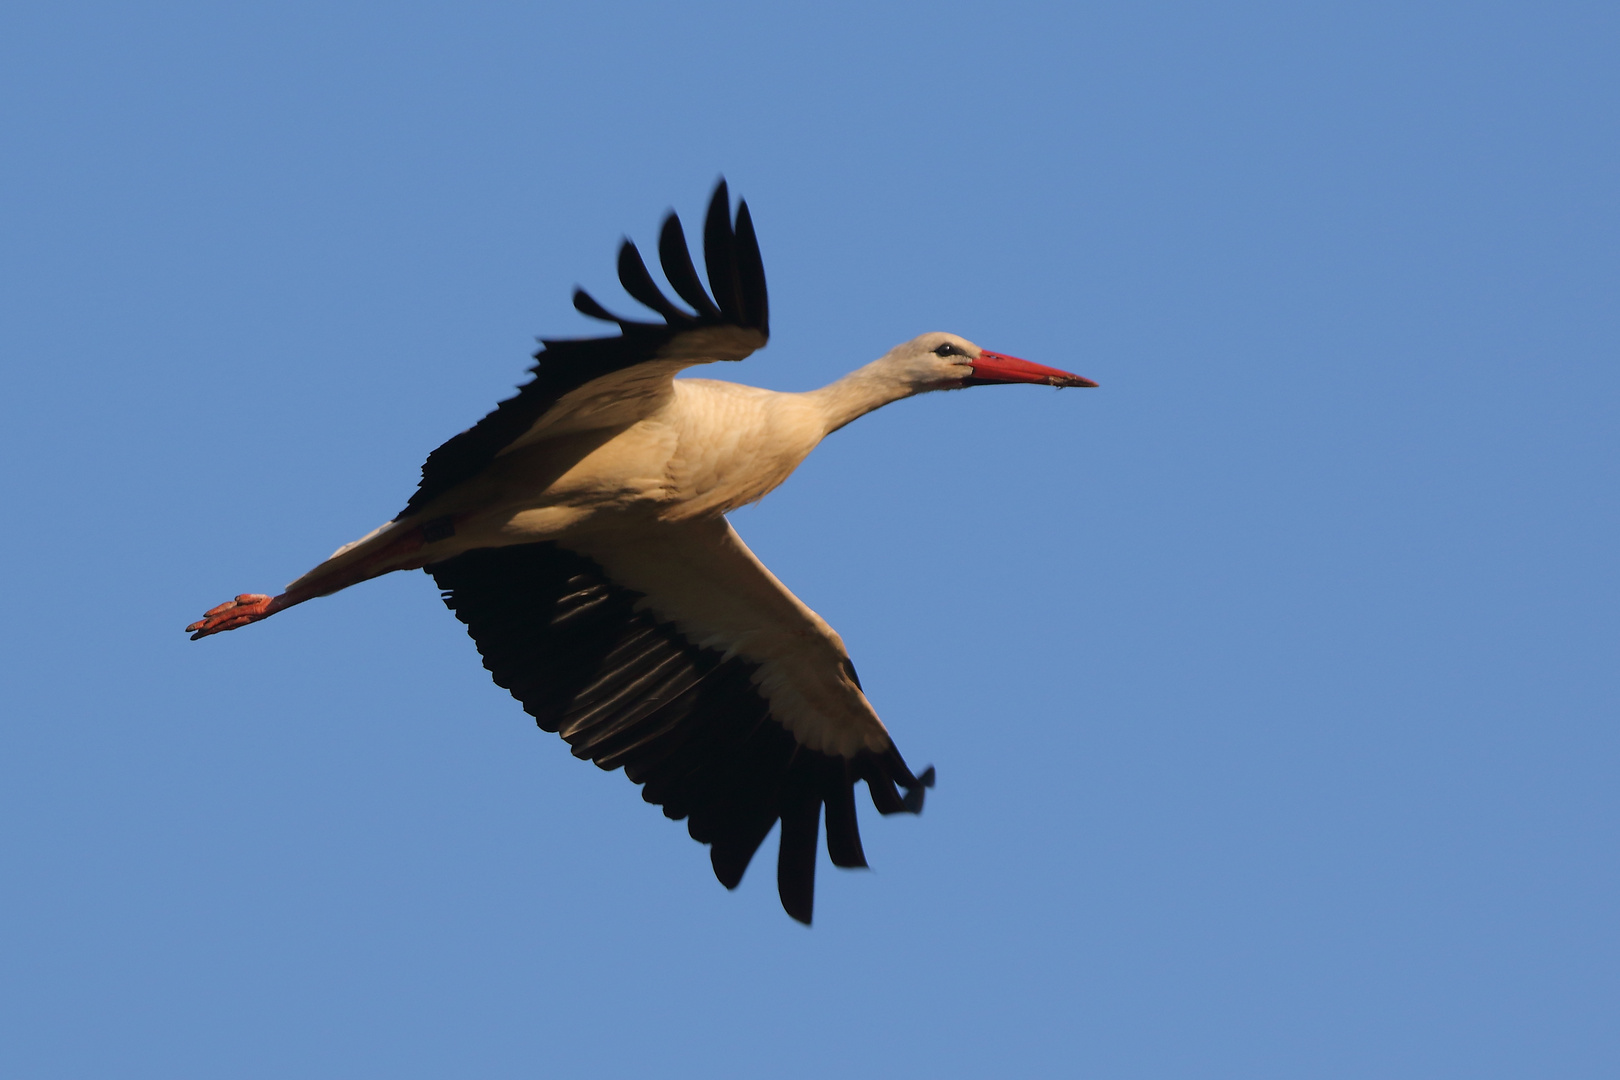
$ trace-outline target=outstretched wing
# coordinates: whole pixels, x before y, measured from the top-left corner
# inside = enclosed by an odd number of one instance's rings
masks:
[[[560,418],[557,413],[591,417],[582,426],[606,426],[635,419],[655,409],[675,372],[694,363],[743,359],[768,339],[768,297],[761,256],[746,202],[740,203],[733,223],[727,186],[723,178],[715,189],[706,218],[703,241],[711,297],[699,279],[678,217],[672,211],[664,221],[659,242],[660,263],[671,288],[695,311],[687,312],[661,293],[632,241],[626,240],[619,250],[618,275],[627,293],[662,317],[663,323],[635,321],[612,314],[581,288],[574,291],[574,307],[588,316],[619,324],[618,336],[586,339],[543,340],[531,380],[474,426],[435,449],[424,464],[419,488],[396,519],[418,511],[447,490],[477,474],[503,451]]]
[[[690,836],[711,847],[711,863],[721,884],[733,889],[776,821],[782,821],[777,873],[781,903],[792,918],[811,922],[820,813],[826,806],[827,849],[835,866],[864,867],[853,785],[863,779],[879,812],[919,811],[934,770],[913,776],[865,698],[841,641],[826,623],[782,586],[722,519],[666,525],[570,551],[551,542],[471,551],[426,568],[472,636],[497,684],[509,690],[544,730],[560,733],[576,755],[609,770],[621,768],[670,819],[687,819]]]

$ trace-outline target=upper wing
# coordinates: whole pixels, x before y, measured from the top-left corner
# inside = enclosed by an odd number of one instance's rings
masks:
[[[609,770],[620,767],[670,819],[687,818],[691,837],[710,846],[717,879],[733,889],[776,820],[782,820],[778,865],[778,889],[786,912],[807,924],[811,919],[820,810],[826,804],[829,854],[835,866],[865,867],[855,810],[854,783],[864,779],[879,812],[919,811],[933,771],[914,777],[859,688],[852,665],[837,635],[760,564],[723,519],[668,525],[569,551],[553,542],[475,550],[427,567],[475,641],[496,683],[510,691],[545,730],[561,733],[576,755]]]
[[[660,262],[670,285],[696,312],[688,313],[665,296],[653,280],[634,244],[626,240],[619,251],[618,274],[628,294],[663,317],[663,323],[639,322],[613,315],[580,288],[574,292],[574,307],[588,316],[618,323],[622,332],[616,337],[542,341],[531,381],[475,425],[437,448],[424,462],[420,486],[398,518],[421,509],[439,495],[479,472],[503,451],[538,430],[572,418],[572,427],[603,426],[632,421],[656,409],[676,372],[692,363],[743,359],[768,339],[768,299],[762,261],[746,202],[740,203],[733,226],[727,186],[722,178],[710,202],[704,229],[704,253],[712,300],[698,278],[680,222],[673,212],[664,220],[659,243]]]

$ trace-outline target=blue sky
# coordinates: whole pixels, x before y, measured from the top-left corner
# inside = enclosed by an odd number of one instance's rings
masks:
[[[1617,474],[1618,16],[1600,4],[654,5],[57,4],[0,14],[0,491],[7,509],[0,776],[0,1072],[31,1077],[523,1076],[1612,1077],[1620,1067]],[[768,856],[728,895],[684,831],[535,727],[487,675],[425,575],[396,575],[199,645],[179,627],[237,591],[273,591],[401,506],[424,455],[520,382],[535,336],[591,332],[568,305],[575,282],[608,302],[619,235],[650,241],[667,206],[695,218],[720,172],[754,210],[772,289],[772,346],[725,376],[786,390],[812,388],[928,329],[1097,378],[1099,391],[993,388],[899,403],[838,433],[778,492],[734,520],[756,552],[845,635],[872,698],[913,765],[936,764],[941,780],[920,820],[862,818],[872,872],[820,871],[815,928],[794,925],[777,907]]]

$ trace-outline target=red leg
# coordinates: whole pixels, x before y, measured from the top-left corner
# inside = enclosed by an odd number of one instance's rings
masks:
[[[258,621],[288,606],[283,597],[272,597],[262,594],[241,594],[232,600],[208,610],[203,619],[188,625],[185,629],[192,633],[191,640],[196,640],[213,634],[230,630]]]
[[[425,563],[411,558],[424,547],[423,529],[419,527],[408,530],[391,542],[358,561],[311,579],[306,579],[296,588],[274,597],[263,594],[242,594],[205,612],[205,617],[185,627],[194,640],[243,626],[310,599],[331,593],[393,570],[418,568]]]

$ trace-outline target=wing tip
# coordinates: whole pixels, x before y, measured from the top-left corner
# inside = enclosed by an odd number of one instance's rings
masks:
[[[905,811],[914,815],[920,815],[923,809],[927,790],[934,787],[936,782],[936,771],[933,765],[928,765],[916,779],[915,784],[908,786],[902,800]]]
[[[659,232],[658,255],[666,279],[677,296],[696,311],[690,315],[668,300],[653,282],[633,242],[626,238],[621,244],[618,258],[620,282],[634,299],[660,314],[671,327],[694,323],[727,324],[758,330],[768,338],[768,296],[757,236],[746,200],[739,200],[734,220],[728,183],[723,174],[718,177],[705,214],[702,237],[705,275],[700,277],[678,213],[671,208],[665,216]],[[588,314],[600,318],[598,304]]]
[[[576,286],[572,296],[572,304],[576,310],[587,317],[603,321],[623,324],[624,320],[610,312],[581,287]]]

